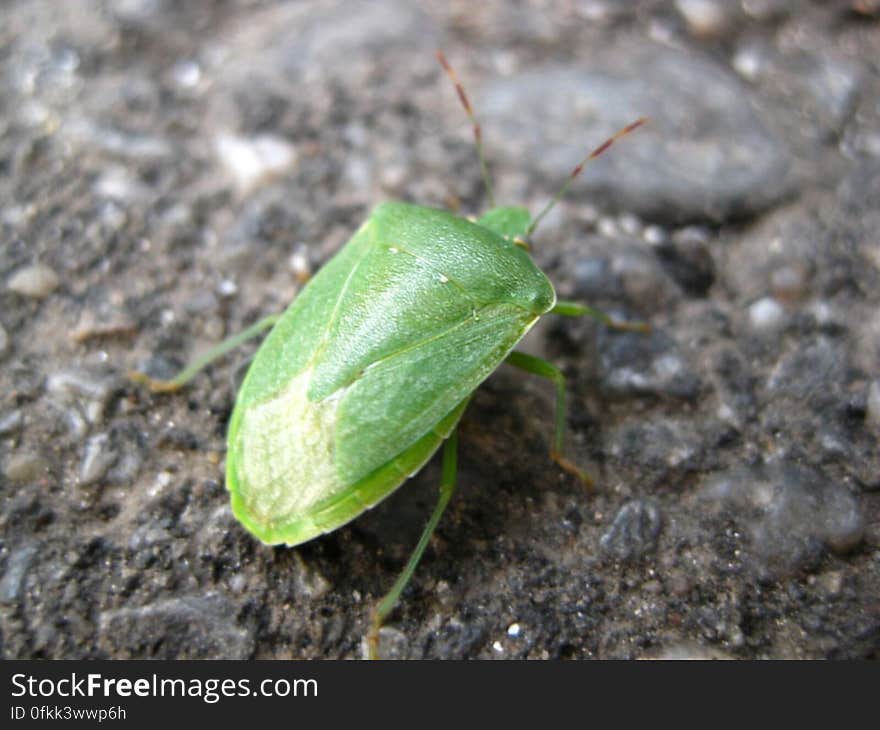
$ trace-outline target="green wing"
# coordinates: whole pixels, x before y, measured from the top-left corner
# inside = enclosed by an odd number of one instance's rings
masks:
[[[335,459],[338,472],[344,482],[353,483],[380,466],[421,437],[497,368],[508,353],[537,319],[535,315],[509,305],[497,305],[481,308],[443,331],[429,334],[421,340],[382,359],[367,369],[349,388],[341,400],[337,418]]]
[[[534,322],[556,302],[549,281],[522,250],[490,231],[444,212],[398,203],[382,204],[346,246],[312,280],[279,321],[259,351],[242,386],[230,424],[226,475],[237,517],[266,542],[300,542],[347,521],[395,489],[432,454],[457,421],[470,393],[493,371]]]

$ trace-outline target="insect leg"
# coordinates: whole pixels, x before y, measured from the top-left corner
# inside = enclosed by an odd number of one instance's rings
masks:
[[[522,352],[514,351],[508,355],[505,362],[527,372],[553,381],[556,387],[556,402],[554,440],[550,452],[551,458],[564,470],[578,477],[587,487],[592,487],[594,482],[590,475],[581,469],[573,462],[564,455],[564,445],[566,425],[566,390],[565,377],[561,370],[553,364],[534,356]]]
[[[406,566],[390,590],[378,603],[372,614],[371,627],[367,635],[367,642],[370,659],[378,658],[379,631],[385,619],[394,608],[403,590],[411,578],[444,511],[455,489],[457,466],[457,427],[445,442],[443,454],[442,471],[438,502]]]
[[[129,371],[128,376],[132,381],[147,385],[153,392],[172,392],[180,389],[200,371],[209,364],[236,347],[274,325],[281,315],[275,314],[266,317],[242,331],[231,336],[206,352],[174,377],[168,380],[154,379],[143,373],[136,371]]]
[[[630,322],[616,319],[599,309],[587,306],[576,302],[566,301],[558,301],[550,313],[572,317],[589,316],[609,327],[614,329],[644,333],[650,333],[650,326],[642,322]]]

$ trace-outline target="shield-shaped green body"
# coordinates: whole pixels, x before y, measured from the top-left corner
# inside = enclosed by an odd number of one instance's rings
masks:
[[[509,222],[484,219],[484,226],[438,210],[401,203],[385,203],[376,208],[350,241],[309,282],[274,327],[259,350],[240,389],[228,432],[227,483],[236,517],[264,543],[296,545],[341,526],[384,498],[422,467],[456,426],[471,393],[503,360],[541,315],[553,308],[556,298],[552,285],[526,252],[505,236]]]

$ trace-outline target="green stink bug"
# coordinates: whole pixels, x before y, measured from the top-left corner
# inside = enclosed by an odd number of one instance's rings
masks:
[[[375,656],[379,629],[410,578],[455,488],[457,449],[456,427],[475,388],[504,362],[551,380],[556,384],[556,420],[551,456],[562,468],[590,481],[563,453],[565,425],[565,378],[556,366],[513,349],[543,314],[592,315],[611,325],[624,326],[600,312],[574,302],[558,302],[553,286],[529,255],[525,241],[587,163],[644,122],[641,118],[605,141],[576,166],[562,188],[535,219],[522,207],[495,207],[480,131],[464,89],[441,52],[437,59],[452,80],[472,127],[491,210],[474,222],[440,210],[395,201],[379,205],[345,246],[310,280],[283,315],[269,317],[220,345],[171,381],[157,381],[135,374],[158,391],[178,388],[209,361],[270,326],[274,326],[257,353],[240,388],[228,428],[226,481],[235,517],[263,543],[294,546],[341,527],[391,494],[445,443],[439,501],[403,573],[375,610],[367,643]]]

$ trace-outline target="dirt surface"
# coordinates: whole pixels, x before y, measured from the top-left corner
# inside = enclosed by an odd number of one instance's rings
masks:
[[[216,363],[178,395],[150,395],[125,379],[131,367],[166,377],[212,343],[283,307],[384,198],[478,213],[487,205],[466,119],[432,52],[441,46],[464,79],[483,127],[499,200],[540,209],[592,144],[641,114],[652,121],[590,167],[534,236],[534,256],[563,296],[652,324],[651,335],[607,331],[592,321],[543,319],[523,347],[558,362],[570,379],[570,455],[597,477],[593,494],[550,462],[553,387],[504,367],[479,389],[461,425],[459,489],[382,640],[385,656],[415,658],[876,657],[880,640],[880,23],[877,3],[695,0],[447,3],[107,0],[3,3],[0,44],[0,643],[4,658],[161,657],[270,658],[360,657],[370,608],[395,579],[432,508],[440,469],[435,461],[380,506],[338,531],[295,549],[264,547],[233,520],[222,480],[226,425],[252,346]]]

